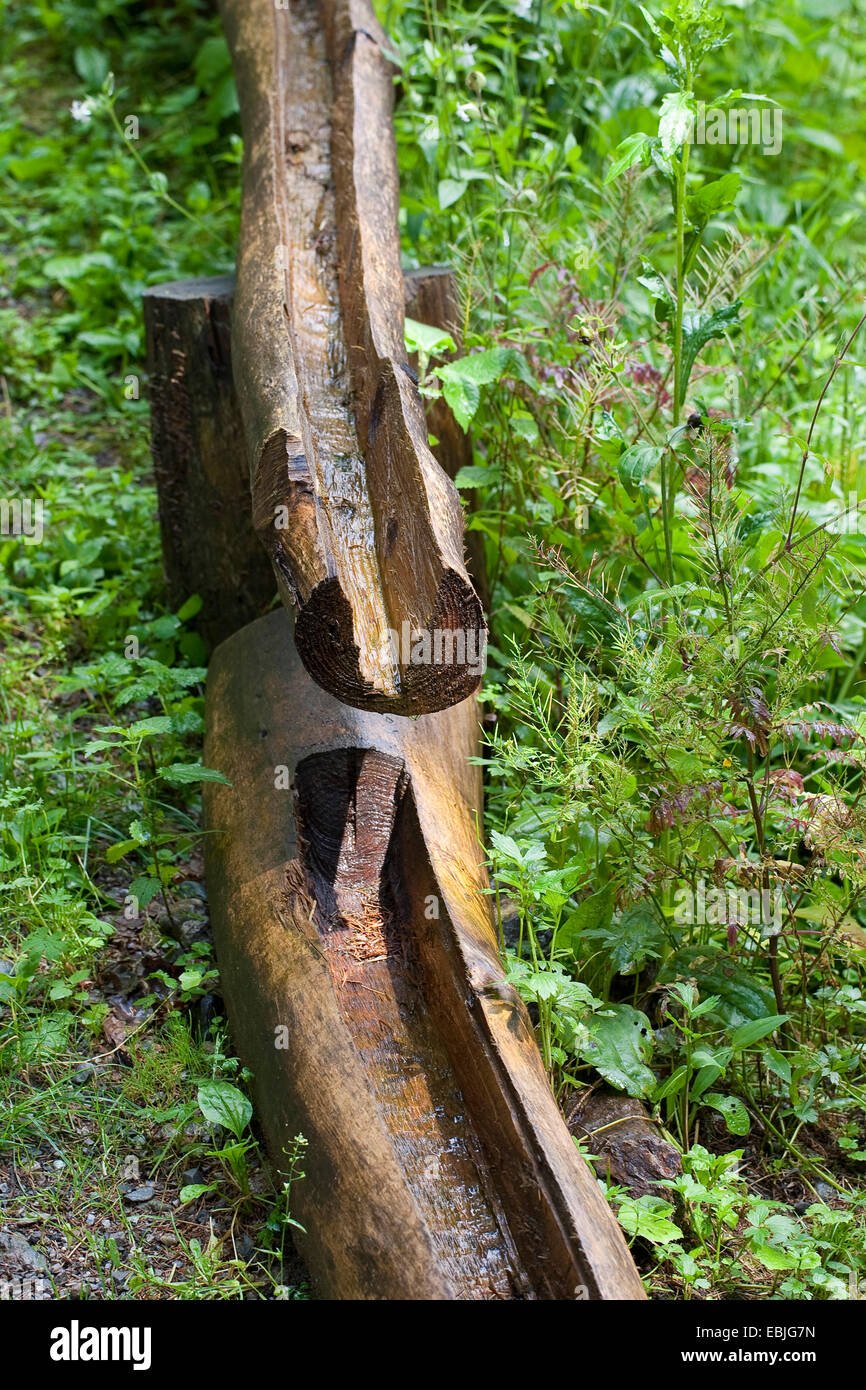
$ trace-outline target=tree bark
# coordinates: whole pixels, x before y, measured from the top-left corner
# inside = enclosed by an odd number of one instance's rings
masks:
[[[299,662],[286,616],[277,612],[237,633],[215,652],[208,679],[205,760],[231,778],[232,787],[206,783],[204,794],[209,902],[229,1016],[240,1055],[252,1070],[259,1117],[276,1161],[298,1131],[309,1140],[305,1177],[292,1196],[306,1232],[300,1243],[319,1294],[333,1298],[641,1298],[644,1294],[620,1230],[570,1138],[550,1091],[525,1007],[504,977],[496,944],[479,839],[480,769],[467,761],[477,750],[477,701],[411,721],[349,709],[316,687]]]
[[[283,602],[295,614],[297,652],[316,681],[343,701],[358,707],[412,715],[446,707],[466,697],[479,683],[473,660],[459,660],[460,644],[449,638],[450,661],[415,660],[403,633],[463,633],[463,650],[476,651],[486,635],[482,610],[464,565],[461,509],[455,489],[428,448],[423,406],[403,346],[403,290],[398,231],[396,154],[391,118],[392,74],[382,50],[382,36],[367,0],[333,4],[297,0],[287,9],[275,9],[271,0],[223,0],[222,10],[237,78],[245,145],[242,217],[234,323],[234,367],[250,462],[254,523],[271,556]]]

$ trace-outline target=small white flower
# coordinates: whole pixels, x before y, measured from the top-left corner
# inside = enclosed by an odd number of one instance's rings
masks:
[[[81,101],[75,100],[71,103],[70,110],[73,120],[86,125],[91,121],[95,103],[88,97]]]
[[[456,108],[456,114],[459,119],[464,122],[470,121],[478,116],[478,107],[473,103],[459,103]]]

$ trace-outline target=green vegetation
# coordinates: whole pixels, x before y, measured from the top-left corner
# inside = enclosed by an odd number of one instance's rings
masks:
[[[463,292],[464,355],[422,341],[422,389],[442,392],[475,439],[474,463],[457,480],[475,499],[467,524],[485,538],[492,601],[484,759],[494,903],[511,979],[529,1003],[551,1083],[562,1102],[597,1079],[642,1100],[683,1155],[683,1173],[647,1198],[609,1191],[651,1292],[661,1298],[847,1298],[866,1273],[866,1087],[863,1072],[866,946],[864,514],[862,268],[866,30],[860,5],[833,0],[643,10],[631,2],[383,0],[379,7],[401,65],[396,113],[406,264],[455,263]],[[5,49],[0,60],[0,498],[40,500],[47,545],[0,534],[0,893],[0,1175],[6,1208],[50,1257],[60,1296],[297,1297],[302,1276],[288,1255],[291,1186],[276,1192],[255,1141],[246,1083],[213,1010],[219,989],[209,945],[198,820],[201,749],[203,660],[194,594],[176,614],[165,610],[149,459],[140,294],[148,283],[231,268],[236,242],[240,140],[227,50],[209,6],[189,0],[149,8],[129,0],[22,0],[0,8]],[[742,110],[758,114],[747,141],[695,141]],[[290,1160],[300,1179],[303,1141]]]
[[[473,429],[476,458],[457,483],[476,492],[469,526],[484,534],[492,586],[487,772],[492,871],[510,976],[532,1008],[551,1081],[563,1101],[596,1076],[646,1102],[685,1155],[683,1177],[651,1199],[611,1193],[653,1290],[662,1297],[849,1297],[849,1269],[863,1277],[864,1047],[864,639],[861,313],[863,137],[849,103],[865,75],[863,14],[844,4],[654,7],[519,3],[486,6],[391,4],[387,19],[404,64],[398,118],[407,255],[421,262],[456,258],[464,289],[466,357],[426,376]],[[731,111],[751,110],[756,141],[730,143]],[[712,128],[726,143],[700,143]]]
[[[239,197],[236,102],[226,46],[208,6],[187,3],[146,9],[121,2],[1,5],[5,46],[0,89],[0,372],[0,496],[41,502],[45,545],[7,534],[0,537],[0,603],[3,647],[0,746],[0,886],[4,926],[0,957],[0,1167],[4,1212],[49,1258],[45,1290],[59,1297],[296,1297],[299,1271],[285,1239],[291,1221],[287,1190],[275,1190],[249,1126],[251,1108],[213,1007],[216,973],[208,936],[198,819],[201,764],[203,646],[195,630],[196,595],[176,614],[165,610],[149,449],[140,294],[149,283],[232,267]]]

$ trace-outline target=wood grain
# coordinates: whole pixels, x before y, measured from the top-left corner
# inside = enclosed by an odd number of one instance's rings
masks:
[[[267,612],[275,591],[272,569],[252,529],[248,472],[245,461],[243,431],[232,377],[230,315],[234,277],[214,277],[161,284],[144,291],[143,302],[149,385],[152,454],[158,500],[163,559],[169,602],[175,610],[197,593],[204,604],[195,622],[209,650],[238,628]]]
[[[243,202],[234,317],[234,369],[250,461],[254,524],[273,561],[281,596],[296,618],[296,644],[305,666],[321,686],[353,706],[410,714],[432,711],[460,701],[479,685],[478,664],[471,660],[413,661],[391,633],[449,631],[464,633],[464,648],[477,652],[485,631],[482,609],[464,565],[462,514],[456,490],[428,446],[424,409],[403,347],[403,287],[397,219],[398,189],[391,111],[392,77],[369,5],[331,5],[302,0],[277,10],[269,0],[223,0],[222,10],[237,80],[244,136]]]
[[[276,1159],[299,1130],[309,1141],[307,1177],[297,1188],[298,1216],[308,1230],[301,1244],[320,1295],[336,1298],[642,1298],[642,1287],[617,1224],[571,1140],[548,1085],[525,1007],[502,974],[491,917],[478,830],[481,801],[480,769],[468,761],[477,749],[476,700],[413,721],[348,709],[313,684],[295,653],[289,622],[281,611],[239,631],[216,651],[208,679],[205,759],[230,777],[233,786],[205,785],[207,887],[225,995],[236,1045],[253,1073],[258,1114]],[[280,1027],[287,1028],[288,1049],[274,1046]]]
[[[162,283],[144,291],[143,309],[147,346],[152,453],[158,500],[164,568],[169,601],[176,609],[195,593],[204,603],[196,624],[209,650],[269,609],[278,590],[272,565],[254,530],[241,415],[233,380],[231,319],[236,277],[228,275]],[[407,314],[421,322],[456,334],[456,279],[451,267],[417,268],[404,273]],[[446,404],[439,398],[427,402],[428,430],[437,437],[436,457],[452,479],[471,456],[471,445]],[[469,563],[478,592],[485,594],[483,539],[478,531],[467,533]]]

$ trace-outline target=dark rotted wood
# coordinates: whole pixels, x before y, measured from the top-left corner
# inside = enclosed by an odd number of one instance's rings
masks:
[[[573,1144],[550,1090],[525,1007],[502,975],[477,831],[481,796],[475,699],[414,721],[347,708],[314,685],[297,657],[287,616],[280,610],[238,632],[215,652],[208,679],[205,759],[232,779],[232,787],[205,785],[206,865],[210,908],[229,1018],[240,1055],[253,1072],[259,1118],[275,1159],[299,1131],[309,1140],[305,1179],[293,1194],[296,1214],[307,1229],[300,1245],[320,1295],[335,1298],[506,1299],[638,1298],[644,1293],[618,1226]]]
[[[586,1150],[598,1158],[597,1169],[608,1181],[624,1186],[635,1197],[662,1192],[657,1186],[658,1181],[673,1179],[682,1171],[680,1152],[661,1134],[658,1125],[653,1123],[640,1101],[608,1090],[577,1091],[565,1115],[568,1128],[575,1137],[586,1141]]]
[[[403,341],[403,289],[397,219],[398,188],[391,111],[391,76],[372,11],[299,0],[277,10],[269,0],[223,0],[222,10],[236,73],[244,134],[243,202],[234,321],[234,368],[247,442],[256,529],[270,552],[283,601],[296,615],[296,642],[302,659],[318,684],[357,707],[412,714],[448,707],[478,687],[471,662],[414,663],[394,654],[390,632],[458,630],[476,651],[484,629],[483,612],[464,565],[462,513],[455,488],[429,449],[423,406],[406,359]]]
[[[455,342],[455,355],[461,355],[463,343],[456,275],[450,266],[434,266],[405,271],[404,276],[405,314],[417,322],[446,330]],[[461,468],[471,466],[473,459],[471,437],[458,423],[451,409],[442,396],[424,401],[428,430],[436,442],[431,446],[435,456],[449,477],[454,479]],[[468,530],[464,538],[468,571],[485,610],[489,609],[489,604],[484,537],[480,531]],[[476,495],[474,489],[462,490],[461,498],[470,512],[474,509]],[[432,361],[434,367],[439,358],[435,356]],[[417,361],[413,359],[411,364],[417,368]]]
[[[436,266],[406,271],[404,277],[405,315],[421,323],[434,326],[448,332],[454,340],[458,353],[463,349],[456,278],[452,267]],[[472,465],[472,447],[470,437],[459,425],[442,396],[426,402],[427,428],[437,441],[432,447],[434,455],[452,479],[462,467]]]
[[[194,593],[204,602],[196,623],[209,649],[268,609],[274,594],[273,574],[250,525],[249,482],[242,429],[232,377],[230,333],[231,276],[165,283],[144,292],[143,307],[147,347],[153,464],[157,488],[164,567],[170,604],[177,609]]]
[[[143,299],[150,379],[151,434],[166,579],[171,605],[178,607],[195,592],[204,599],[199,624],[208,650],[268,610],[277,591],[273,569],[254,531],[241,418],[231,372],[231,310],[235,284],[233,275],[164,283],[146,290]],[[457,334],[456,280],[451,267],[426,267],[405,272],[406,313],[418,321]],[[428,404],[428,429],[440,440],[435,450],[442,466],[452,479],[472,456],[469,441],[442,400]],[[479,592],[483,592],[483,542],[479,533],[467,533],[470,566]]]

